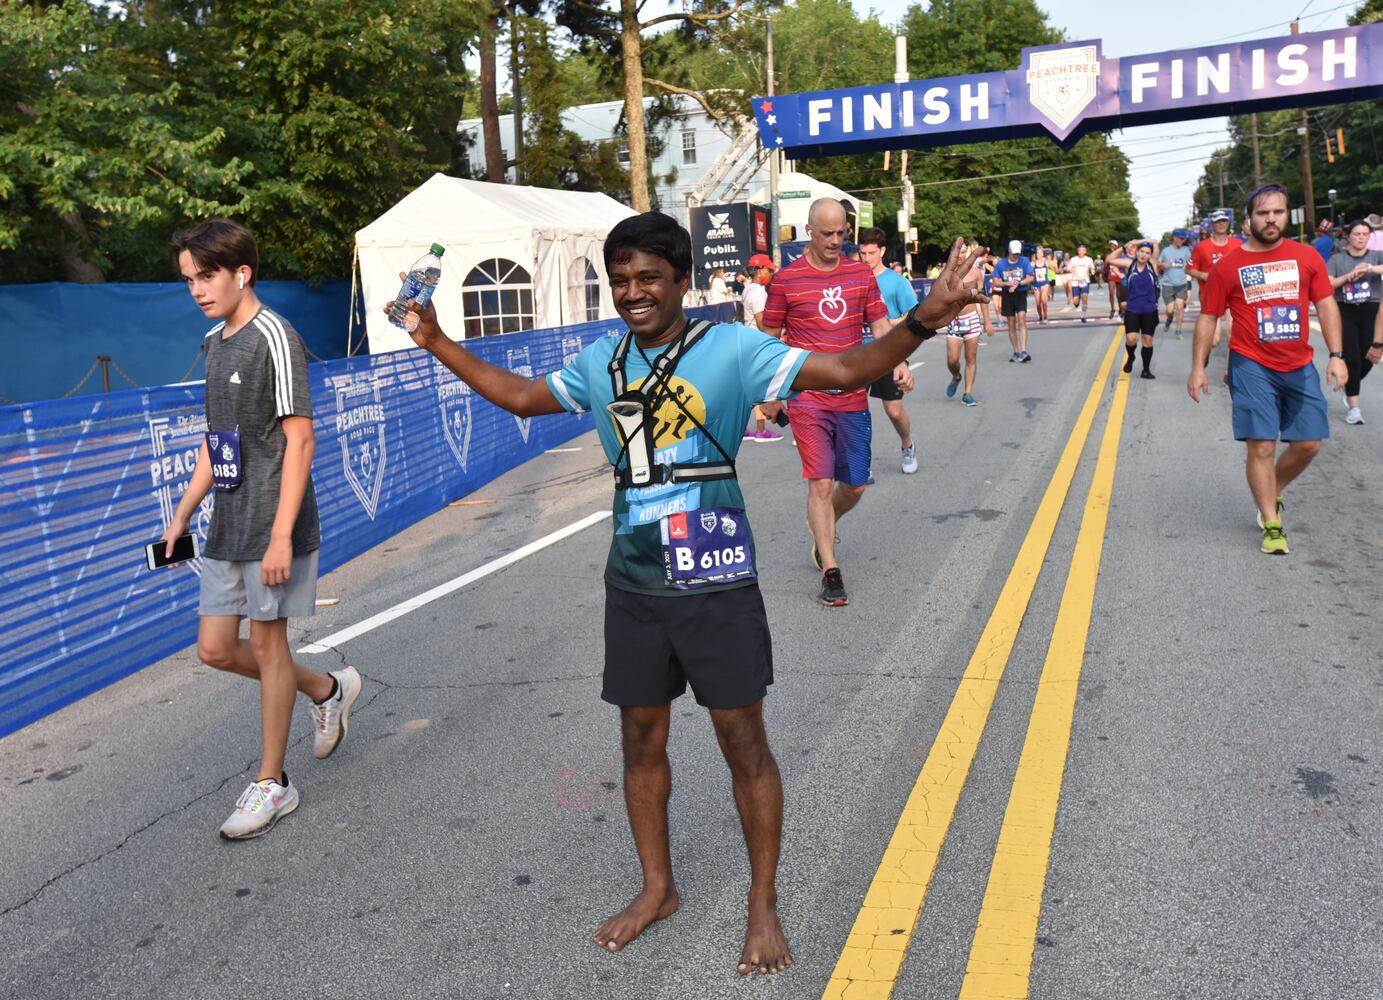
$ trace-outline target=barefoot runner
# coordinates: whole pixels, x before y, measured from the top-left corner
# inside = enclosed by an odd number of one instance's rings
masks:
[[[617,953],[655,921],[671,916],[680,906],[671,863],[667,811],[671,774],[667,750],[672,703],[690,684],[697,701],[708,709],[731,776],[751,869],[745,942],[736,966],[739,974],[780,972],[793,962],[776,910],[776,879],[782,824],[782,786],[763,723],[763,700],[773,679],[770,635],[756,572],[753,540],[733,466],[742,428],[755,402],[786,399],[801,390],[856,389],[892,370],[976,297],[959,282],[973,262],[958,239],[928,298],[877,340],[839,353],[808,352],[739,324],[690,323],[682,308],[692,266],[690,235],[668,216],[647,212],[617,223],[606,238],[604,253],[615,308],[629,333],[600,338],[560,370],[534,381],[488,364],[448,338],[438,325],[435,310],[410,304],[413,339],[490,402],[521,416],[590,411],[615,478],[614,532],[605,574],[606,654],[602,698],[620,707],[625,799],[644,884],[634,900],[594,931],[595,945]]]

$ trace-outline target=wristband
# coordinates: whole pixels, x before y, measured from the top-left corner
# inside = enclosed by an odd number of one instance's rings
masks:
[[[1332,351],[1327,354],[1330,359],[1339,359],[1343,360],[1344,356],[1343,352],[1337,351]]]
[[[1376,350],[1383,349],[1383,342],[1374,341],[1370,346],[1369,350]]]
[[[938,331],[930,328],[918,321],[915,317],[916,305],[904,315],[904,322],[910,332],[919,338],[919,340],[924,341],[936,335]]]

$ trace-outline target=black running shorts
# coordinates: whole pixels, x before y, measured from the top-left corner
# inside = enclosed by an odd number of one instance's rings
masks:
[[[619,706],[655,706],[669,703],[684,693],[689,681],[698,704],[717,709],[748,707],[763,698],[773,680],[771,642],[764,604],[758,585],[675,597],[656,597],[617,589],[606,584],[605,659],[602,699]]]
[[[886,401],[901,400],[904,394],[895,381],[892,370],[873,382],[869,388],[869,396]]]
[[[1158,312],[1141,312],[1127,311],[1124,318],[1124,326],[1126,334],[1141,334],[1147,336],[1154,336],[1158,330],[1159,316]]]
[[[1000,291],[1000,312],[1003,317],[1011,317],[1026,313],[1027,306],[1026,301],[1026,292],[1021,290],[1016,292]]]

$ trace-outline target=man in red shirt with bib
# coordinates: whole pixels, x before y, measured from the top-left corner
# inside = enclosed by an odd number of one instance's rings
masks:
[[[1211,224],[1210,238],[1201,240],[1194,248],[1186,273],[1197,280],[1199,298],[1203,303],[1210,271],[1217,262],[1240,245],[1232,241],[1229,235],[1230,225],[1230,215],[1223,209],[1217,209],[1208,217]],[[1221,338],[1221,324],[1217,323],[1211,343],[1211,350],[1219,345]]]
[[[1338,392],[1349,376],[1343,359],[1340,317],[1324,262],[1313,248],[1282,238],[1288,215],[1288,195],[1282,187],[1270,184],[1251,193],[1246,208],[1250,239],[1221,258],[1210,270],[1196,327],[1192,368],[1186,388],[1194,402],[1209,390],[1204,367],[1219,317],[1228,309],[1231,319],[1229,378],[1235,439],[1246,442],[1246,473],[1263,533],[1261,552],[1286,555],[1289,551],[1282,523],[1282,492],[1310,463],[1329,434],[1326,405],[1309,338],[1310,306],[1314,304],[1329,355],[1326,374],[1332,389]],[[1279,457],[1276,446],[1279,437],[1287,446]]]
[[[763,330],[771,336],[779,336],[791,346],[819,352],[839,353],[862,344],[864,325],[869,325],[875,337],[882,337],[891,326],[872,268],[840,254],[847,229],[845,208],[835,199],[821,198],[810,205],[807,226],[810,242],[803,255],[773,276],[763,314]],[[836,523],[859,502],[869,478],[872,430],[866,389],[845,392],[805,391],[790,402],[791,423],[808,487],[807,523],[813,537],[812,562],[824,574],[819,601],[826,606],[845,606],[848,600],[834,550]],[[906,362],[894,368],[895,383],[906,393],[914,383]]]

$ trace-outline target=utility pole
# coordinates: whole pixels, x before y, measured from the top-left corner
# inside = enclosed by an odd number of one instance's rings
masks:
[[[1262,173],[1259,140],[1258,121],[1257,112],[1251,114],[1252,144],[1254,163],[1254,180],[1255,188],[1262,186]]]
[[[1303,107],[1300,112],[1298,132],[1300,140],[1302,177],[1305,215],[1308,231],[1314,232],[1316,225],[1316,217],[1312,179],[1309,139],[1309,125],[1306,111]],[[1293,20],[1290,34],[1295,35],[1299,33],[1299,23]]]
[[[523,106],[520,75],[520,47],[519,38],[520,28],[517,10],[506,8],[510,21],[511,29],[511,77],[513,108],[515,179],[516,184],[523,184],[524,161]]]
[[[902,204],[899,214],[899,235],[903,243],[904,251],[904,266],[907,277],[912,278],[912,259],[909,236],[914,205],[914,189],[908,173],[908,155],[905,149],[900,155],[901,199]],[[907,66],[907,39],[905,35],[898,35],[895,40],[895,72],[894,83],[901,84],[909,82],[909,74]]]
[[[778,166],[779,150],[769,147],[770,242],[770,256],[776,267],[781,267],[780,229],[778,187]],[[766,57],[767,95],[772,98],[775,92],[775,79],[772,26],[771,16],[766,19]]]
[[[1218,187],[1218,207],[1225,208],[1224,189],[1224,184],[1226,177],[1224,169],[1224,158],[1221,154],[1217,159]]]

